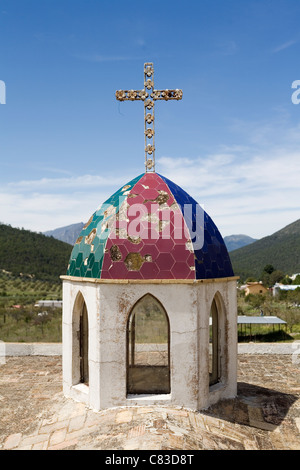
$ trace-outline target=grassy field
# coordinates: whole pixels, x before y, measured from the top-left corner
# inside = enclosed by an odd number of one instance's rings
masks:
[[[34,305],[27,305],[19,309],[13,308],[5,309],[1,308],[0,313],[0,340],[6,342],[62,342],[62,310],[58,308],[53,309],[47,308],[42,308],[34,307]]]
[[[56,282],[52,281],[46,281],[38,280],[25,276],[20,276],[16,277],[9,273],[1,272],[0,275],[0,307],[9,307],[18,304],[24,305],[33,304],[38,300],[43,299],[61,299],[62,293],[62,286],[59,277]]]
[[[300,308],[295,301],[287,296],[282,298],[274,297],[269,294],[263,295],[250,295],[246,297],[243,292],[238,292],[238,315],[260,316],[261,310],[265,316],[275,316],[285,321],[286,325],[257,325],[239,326],[238,331],[238,338],[240,342],[250,341],[265,342],[286,342],[300,339]]]
[[[27,276],[20,276],[16,277],[9,273],[1,272],[0,277],[0,340],[7,342],[61,342],[61,334],[62,312],[60,308],[54,308],[35,307],[37,300],[61,300],[62,296],[62,288],[60,280],[56,282],[35,280]]]
[[[62,312],[60,308],[54,308],[35,307],[36,302],[41,299],[62,300],[62,288],[60,280],[56,282],[34,280],[28,277],[21,276],[15,277],[8,273],[0,272],[0,340],[7,342],[61,342],[62,328]],[[277,341],[292,341],[300,338],[300,307],[297,298],[275,298],[269,295],[251,295],[246,297],[242,292],[238,292],[238,315],[260,315],[260,311],[263,310],[264,315],[274,315],[287,322],[286,327],[282,325],[280,331],[278,326],[251,326],[251,332],[249,327],[239,327],[239,341],[262,341],[266,342]],[[165,340],[165,326],[157,312],[158,317],[155,323],[156,335],[158,335],[157,342]],[[140,321],[145,322],[149,314],[144,304],[145,311],[139,313],[140,318],[136,321],[138,327]],[[144,324],[142,328],[137,328],[137,342],[142,340],[147,342],[147,338],[138,336],[142,330],[144,336],[146,329]],[[162,335],[160,330],[164,331]]]

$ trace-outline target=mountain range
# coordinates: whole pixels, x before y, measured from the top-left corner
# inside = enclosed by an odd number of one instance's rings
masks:
[[[22,229],[14,228],[0,223],[0,270],[8,271],[17,276],[21,273],[31,275],[36,279],[49,279],[59,283],[59,275],[65,274],[72,248],[83,226],[83,223],[74,224],[46,233],[51,236]],[[280,270],[285,274],[291,275],[300,272],[300,219],[271,235],[255,241],[251,238],[244,235],[235,235],[223,238],[227,244],[235,275],[239,275],[242,281],[251,276],[259,279],[265,266],[270,263],[276,270]],[[240,243],[247,243],[251,243],[230,251]]]
[[[224,241],[229,252],[235,274],[239,276],[244,280],[251,276],[259,278],[264,268],[268,264],[272,264],[274,268],[290,275],[300,271],[300,219],[273,234],[258,240],[243,234],[225,236]],[[44,233],[73,245],[80,233],[84,224],[82,222],[63,227]]]
[[[224,241],[228,251],[229,252],[250,244],[256,241],[256,239],[246,235],[241,234],[239,235],[234,235],[226,236],[224,237]]]
[[[230,256],[235,274],[240,276],[244,280],[251,276],[258,278],[260,277],[264,268],[267,264],[271,264],[275,269],[290,275],[300,272],[300,219],[299,219],[271,235],[258,240],[251,244],[240,248],[231,252]]]
[[[67,243],[74,245],[85,223],[81,222],[70,225],[62,227],[49,231],[44,232],[44,235],[53,237],[54,238]]]
[[[44,232],[44,235],[52,237],[70,244],[74,245],[85,223],[80,222],[80,223],[73,224],[55,229],[50,231]],[[256,241],[256,240],[246,235],[233,235],[224,237],[224,241],[227,247],[228,251],[232,251],[239,248],[247,245]]]

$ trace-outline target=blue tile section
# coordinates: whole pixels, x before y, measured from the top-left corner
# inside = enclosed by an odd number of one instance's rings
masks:
[[[234,276],[230,258],[224,241],[219,231],[213,221],[208,215],[189,194],[177,185],[162,175],[159,175],[168,186],[174,197],[182,212],[190,232],[194,233],[196,229],[196,214],[198,209],[198,214],[202,211],[203,226],[197,228],[196,234],[193,239],[191,235],[194,250],[195,260],[195,267],[196,279],[206,279],[228,277]],[[191,205],[191,209],[187,212],[185,209],[185,204]]]

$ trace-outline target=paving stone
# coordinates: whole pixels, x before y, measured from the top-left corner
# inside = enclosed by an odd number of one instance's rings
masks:
[[[115,420],[117,424],[126,423],[131,421],[132,419],[133,411],[129,409],[130,410],[123,410],[118,413]]]
[[[54,420],[55,421],[51,424],[46,424],[41,426],[39,430],[39,434],[43,434],[46,433],[50,434],[60,429],[65,428],[68,426],[70,420],[68,419],[66,419],[62,421]]]
[[[75,440],[67,440],[55,445],[49,446],[47,450],[62,450],[74,448],[78,443],[78,439],[73,439]]]
[[[300,449],[300,368],[294,365],[289,355],[247,354],[239,356],[238,383],[238,394],[235,399],[221,401],[207,410],[199,412],[167,406],[149,406],[113,409],[96,412],[88,409],[85,405],[64,397],[62,392],[61,357],[7,357],[6,364],[0,365],[0,396],[2,397],[0,411],[0,449],[49,450],[78,449],[112,450],[116,449],[185,450],[207,449],[212,450],[238,450],[242,449],[257,450],[279,449],[285,450]]]
[[[49,435],[47,434],[41,434],[37,435],[32,435],[25,437],[23,436],[21,444],[23,446],[38,444],[42,442],[48,441],[49,437]]]
[[[70,419],[68,431],[70,432],[81,429],[83,426],[86,418],[86,414],[82,414],[84,415],[79,415],[74,417]]]
[[[64,429],[61,429],[54,431],[50,438],[50,446],[51,446],[62,443],[65,439],[67,432],[67,428],[62,428]]]
[[[33,450],[47,450],[48,446],[48,439],[44,441],[33,445],[31,448]]]
[[[17,447],[20,443],[22,436],[22,434],[20,433],[16,433],[9,436],[8,436],[4,444],[4,449],[8,450]]]
[[[86,415],[85,424],[86,427],[92,426],[101,422],[101,418],[99,414],[96,413],[89,410],[88,410]]]

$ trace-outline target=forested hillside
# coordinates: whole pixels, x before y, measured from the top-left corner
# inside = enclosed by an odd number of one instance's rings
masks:
[[[59,282],[59,276],[66,273],[67,267],[72,246],[66,243],[50,237],[23,229],[14,228],[8,225],[0,224],[0,269],[11,272],[14,276],[25,275],[30,275],[37,279],[55,281]]]
[[[240,276],[244,280],[248,277],[253,276],[259,278],[265,266],[269,264],[273,265],[276,270],[280,270],[285,273],[291,275],[300,272],[300,219],[278,231],[272,235],[265,237],[249,245],[230,252],[230,256],[235,274]]]

